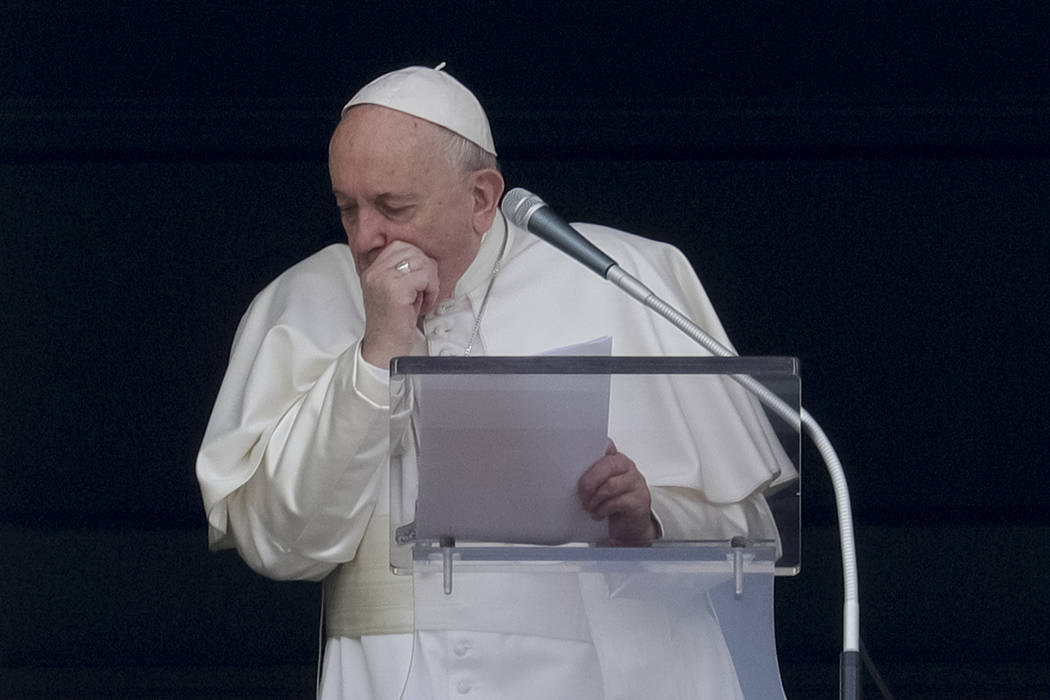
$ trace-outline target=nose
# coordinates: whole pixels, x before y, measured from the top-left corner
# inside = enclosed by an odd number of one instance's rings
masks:
[[[371,207],[360,207],[356,212],[353,221],[344,223],[352,252],[360,254],[366,254],[371,251],[381,249],[387,244],[388,238],[383,217]]]

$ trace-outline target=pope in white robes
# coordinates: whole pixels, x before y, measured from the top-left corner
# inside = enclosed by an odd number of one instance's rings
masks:
[[[503,189],[487,120],[472,94],[440,69],[410,68],[380,77],[349,102],[330,145],[330,172],[349,245],[331,245],[291,268],[260,292],[242,319],[197,463],[212,548],[235,547],[251,568],[273,579],[325,580],[328,630],[320,694],[331,698],[533,697],[618,698],[612,659],[603,658],[585,615],[557,613],[566,632],[553,636],[531,634],[527,623],[545,596],[527,592],[504,628],[413,632],[411,580],[389,572],[387,528],[390,433],[389,358],[399,355],[530,355],[610,335],[615,355],[658,356],[704,354],[680,332],[568,258],[505,220],[497,206]],[[611,405],[609,434],[616,445],[581,478],[581,508],[608,523],[610,541],[631,546],[703,532],[708,538],[777,538],[763,491],[793,476],[752,399],[731,383],[704,414],[683,416],[679,405]],[[588,238],[728,347],[730,343],[685,256],[671,246],[599,226],[577,225]],[[721,698],[740,695],[724,648],[715,640],[696,653],[708,656],[702,691]],[[646,444],[645,423],[676,426],[675,444]]]

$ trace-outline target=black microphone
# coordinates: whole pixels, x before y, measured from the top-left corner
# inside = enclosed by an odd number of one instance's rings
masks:
[[[514,224],[525,229],[561,250],[606,279],[609,269],[618,265],[615,261],[591,243],[550,208],[540,197],[521,188],[514,188],[506,193],[501,206],[501,212]]]

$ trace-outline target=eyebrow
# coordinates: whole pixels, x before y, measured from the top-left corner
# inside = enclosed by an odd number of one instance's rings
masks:
[[[413,193],[398,193],[386,191],[376,195],[373,200],[377,203],[389,206],[393,205],[404,206],[417,204],[420,199],[420,195]],[[344,201],[348,204],[357,204],[357,199],[346,194],[337,189],[333,188],[332,193],[340,207]]]
[[[398,193],[384,192],[375,197],[375,202],[390,205],[390,204],[407,205],[416,203],[419,199],[417,195],[406,193]]]

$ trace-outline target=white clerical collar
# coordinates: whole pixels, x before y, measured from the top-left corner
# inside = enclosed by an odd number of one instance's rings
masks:
[[[503,252],[509,249],[509,240],[510,232],[502,213],[498,211],[491,227],[483,236],[478,252],[473,260],[456,284],[453,299],[468,295],[489,282],[498,259]],[[503,243],[507,238],[507,245]]]

